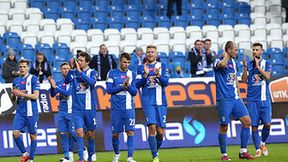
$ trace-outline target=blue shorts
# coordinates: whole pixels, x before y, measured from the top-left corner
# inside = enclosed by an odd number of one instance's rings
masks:
[[[216,106],[217,112],[218,110],[218,115],[220,123],[221,124],[225,124],[225,125],[229,123],[230,122],[230,118],[231,114],[235,119],[240,119],[241,117],[248,116],[248,112],[247,109],[241,99],[237,99],[232,100],[225,100],[217,101]]]
[[[112,110],[110,111],[111,123],[112,133],[115,134],[120,133],[126,131],[134,131],[135,129],[135,109],[130,109],[128,110]]]
[[[265,100],[267,101],[248,101],[247,106],[251,120],[251,126],[259,126],[259,124],[264,124],[271,123],[271,117],[272,113],[271,104],[270,100]]]
[[[28,116],[17,113],[16,114],[13,121],[13,130],[18,130],[22,132],[23,134],[25,131],[25,127],[27,127],[28,133],[31,134],[36,134],[37,132],[37,124],[39,117],[39,115]]]
[[[58,132],[71,132],[72,123],[71,122],[71,114],[69,114],[66,112],[58,112],[60,113],[56,114],[56,123],[58,130]]]
[[[76,129],[82,128],[85,130],[83,131],[94,130],[95,130],[97,126],[96,117],[96,110],[87,110],[83,111],[73,111],[72,114],[72,118],[71,116],[72,122],[72,129],[78,130]]]
[[[167,106],[159,106],[155,105],[157,106],[147,106],[143,107],[143,110],[146,121],[146,125],[156,124],[157,127],[166,128],[166,120],[167,110]]]

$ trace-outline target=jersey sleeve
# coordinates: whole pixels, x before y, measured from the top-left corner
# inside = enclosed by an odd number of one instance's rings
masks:
[[[161,74],[159,78],[160,82],[162,86],[167,86],[169,82],[169,75],[168,71],[169,71],[166,65],[167,64],[163,64],[162,62]]]
[[[39,90],[40,92],[40,84],[38,78],[39,77],[33,76],[32,81],[32,91]]]
[[[136,79],[136,73],[132,72],[132,79],[131,77],[132,81],[130,87],[129,85],[127,89],[129,93],[133,96],[135,96],[137,94]]]
[[[144,77],[144,65],[142,65],[138,67],[137,71],[137,75],[135,81],[136,79],[136,83],[135,83],[138,90],[139,88],[144,86],[147,80],[148,79]]]
[[[271,61],[266,61],[265,70],[265,71],[270,72],[272,71],[272,66],[270,62]]]
[[[113,70],[109,70],[108,75],[107,73],[106,88],[108,94],[114,94],[119,92],[122,91],[122,86],[120,85],[114,85],[113,74],[114,73]]]
[[[80,72],[80,74],[83,79],[83,81],[84,79],[86,83],[87,82],[90,86],[94,86],[96,82],[97,78],[96,77],[97,75],[95,70],[92,70],[90,74],[90,77],[87,76],[84,72]]]
[[[222,59],[219,57],[217,57],[213,62],[213,67],[216,69],[218,69],[217,64],[218,66],[218,64]]]

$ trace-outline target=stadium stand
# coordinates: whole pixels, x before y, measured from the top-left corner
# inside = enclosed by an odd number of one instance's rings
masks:
[[[246,55],[250,53],[251,43],[258,42],[263,43],[266,53],[262,56],[273,61],[273,76],[287,75],[288,71],[287,59],[288,31],[288,23],[282,23],[285,18],[284,10],[281,9],[281,0],[223,0],[219,1],[213,0],[183,0],[182,16],[172,16],[170,20],[166,15],[167,5],[167,0],[141,0],[137,1],[129,0],[124,1],[114,0],[62,0],[58,1],[52,0],[45,0],[41,1],[37,0],[24,0],[8,1],[0,1],[0,27],[1,43],[0,50],[2,59],[6,59],[7,47],[11,47],[19,53],[19,58],[24,57],[33,60],[31,56],[26,56],[26,50],[32,49],[36,52],[44,50],[46,56],[55,70],[55,77],[59,73],[58,64],[54,60],[65,60],[75,55],[77,50],[87,51],[92,55],[98,54],[100,44],[104,43],[107,45],[109,52],[117,57],[121,51],[132,52],[134,48],[139,47],[145,48],[148,44],[153,44],[157,46],[159,53],[159,58],[164,62],[170,63],[175,60],[179,61],[178,58],[171,58],[171,53],[181,53],[180,60],[184,66],[185,76],[189,77],[189,68],[187,59],[185,59],[187,53],[194,45],[194,40],[209,38],[212,40],[212,48],[215,52],[221,50],[227,40],[232,40],[238,43],[239,49],[243,49]],[[272,49],[279,49],[276,54]]]

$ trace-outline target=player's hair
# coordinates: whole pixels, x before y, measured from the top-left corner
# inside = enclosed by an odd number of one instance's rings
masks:
[[[253,45],[253,47],[260,46],[262,50],[263,46],[261,43],[257,42],[258,43],[253,43],[252,47]]]
[[[233,41],[228,41],[225,46],[225,50],[227,53],[228,49],[233,49],[235,44]]]
[[[125,52],[123,52],[120,56],[120,61],[124,58],[128,59],[126,60],[131,60],[131,58],[129,54]]]
[[[22,63],[26,63],[29,68],[30,62],[28,60],[22,59],[19,61],[19,65]]]
[[[88,53],[84,52],[80,52],[78,56],[76,57],[79,58],[80,56],[84,57],[84,58],[86,62],[90,62],[91,61],[91,57]]]
[[[67,62],[63,62],[62,64],[61,62],[60,68],[65,65],[68,65],[69,67],[69,63]]]
[[[146,51],[151,48],[153,48],[157,50],[157,47],[154,45],[149,45],[146,47]]]
[[[207,42],[211,42],[211,39],[206,39],[205,38],[204,43]]]
[[[195,40],[194,44],[195,46],[197,42],[201,42],[204,43],[204,41],[199,39],[198,39],[196,40]]]

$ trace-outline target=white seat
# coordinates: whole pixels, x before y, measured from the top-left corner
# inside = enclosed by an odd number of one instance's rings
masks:
[[[266,11],[266,7],[265,0],[252,0],[250,4],[253,12],[261,13],[265,13]]]
[[[104,42],[104,35],[102,31],[103,30],[97,29],[89,29],[87,32],[88,37],[91,42],[93,42],[101,44]]]
[[[283,42],[286,47],[288,46],[288,35],[283,35]]]
[[[198,26],[187,26],[186,29],[186,33],[189,39],[194,40],[201,39],[203,38],[203,34],[201,28]]]
[[[252,20],[252,23],[255,24],[263,26],[267,26],[266,25],[267,22],[266,17],[264,13],[254,13],[256,12],[252,13],[251,12],[250,16]]]
[[[138,28],[137,32],[138,34],[138,39],[142,40],[149,41],[152,43],[154,39],[154,34],[151,28]]]
[[[33,20],[25,20],[23,23],[23,25],[26,31],[31,32],[35,32],[37,34],[40,30],[40,26],[38,22]]]
[[[190,51],[194,46],[194,44],[197,39],[196,40],[192,39],[186,39],[186,43],[187,51]]]
[[[285,34],[283,35],[288,34],[288,23],[283,23],[282,26],[283,34]]]
[[[267,24],[266,28],[270,36],[276,37],[280,38],[278,37],[282,37],[283,34],[282,29],[280,25],[281,24]]]
[[[266,37],[264,40],[263,37],[256,36],[252,36],[251,38],[251,42],[252,44],[255,43],[261,43],[263,45],[263,49],[266,50],[267,48],[267,44]]]
[[[219,25],[218,28],[219,33],[221,36],[222,37],[223,37],[230,40],[234,41],[234,36],[235,38],[234,34],[234,30],[232,26],[230,25]]]
[[[0,35],[2,35],[3,37],[3,35],[6,31],[6,24],[4,24],[4,23],[0,21]]]
[[[96,42],[90,41],[91,42],[87,42],[86,47],[88,53],[92,55],[98,55],[99,53],[100,47],[99,49],[100,45],[104,42],[98,43],[100,42]]]
[[[250,28],[253,34],[253,36],[255,36],[261,38],[262,40],[266,40],[267,34],[265,26],[256,24],[252,24],[254,25],[250,25]]]
[[[126,52],[130,54],[134,52],[133,51],[136,49],[136,45],[135,41],[123,40],[125,41],[121,41],[120,43],[120,47],[122,52]]]
[[[3,10],[2,12],[0,9],[0,22],[4,23],[5,25],[9,19],[9,15],[7,11]]]
[[[219,46],[218,42],[211,42],[211,50],[214,51],[219,51]]]
[[[56,31],[56,24],[54,20],[52,19],[43,19],[40,21],[40,25],[43,31],[54,34]]]
[[[241,38],[246,39],[244,38],[248,39],[249,37],[249,40],[251,35],[249,26],[244,24],[237,24],[234,26],[234,30],[235,36],[236,34],[239,38],[243,39]]]
[[[282,24],[282,19],[281,14],[276,13],[272,12],[268,12],[267,14],[266,12],[266,15],[268,19],[269,22],[275,24]]]
[[[11,19],[15,21],[23,22],[25,19],[25,13],[23,9],[10,9],[9,12],[10,19]]]
[[[77,54],[77,50],[82,50],[80,51],[86,52],[87,51],[86,46],[86,44],[79,42],[73,42],[71,43],[70,44],[70,52],[75,55]]]
[[[37,37],[36,33],[32,32],[23,32],[22,34],[21,32],[21,37],[22,41],[24,44],[28,44],[32,45],[33,48],[35,48],[35,44],[36,46],[38,39],[37,41]]]
[[[270,48],[278,48],[283,49],[283,42],[282,37],[276,37],[268,36],[267,39],[269,43]]]
[[[156,27],[153,29],[155,37],[157,40],[165,40],[169,41],[170,39],[170,34],[168,28],[164,27]]]
[[[135,29],[131,28],[122,28],[121,31],[121,36],[123,40],[127,41],[131,41],[136,42],[137,40],[137,33]]]
[[[73,30],[71,33],[72,40],[76,42],[80,42],[84,44],[86,44],[88,41],[88,37],[85,30]]]
[[[242,37],[237,37],[236,36],[235,41],[238,45],[239,50],[240,48],[250,50],[251,49],[251,45],[250,38],[251,37],[243,39]]]
[[[115,41],[119,43],[121,40],[121,35],[118,29],[105,29],[104,32],[105,39],[108,41]]]
[[[38,38],[39,42],[43,43],[47,43],[48,44],[52,47],[55,41],[55,38],[53,33],[48,32],[44,31],[40,31],[38,34]]]
[[[58,30],[63,31],[65,31],[71,33],[72,31],[73,29],[74,31],[74,26],[73,22],[69,19],[65,18],[59,18],[61,19],[57,19],[56,23]]]
[[[232,40],[224,37],[220,37],[222,38],[219,38],[218,43],[220,48],[223,49],[224,49],[225,44],[229,41],[230,41]],[[234,40],[233,39],[233,41],[234,41]]]
[[[145,52],[146,52],[146,48],[147,46],[152,44],[153,42],[150,40],[138,40],[136,44],[137,47],[141,47],[144,51]]]
[[[29,8],[25,10],[26,17],[27,19],[32,20],[39,22],[42,20],[43,14],[40,10],[39,8]]]
[[[154,40],[153,45],[155,45],[157,48],[157,52],[165,52],[167,55],[170,51],[170,45],[168,40],[166,39],[156,39],[158,40]]]
[[[204,25],[202,28],[203,34],[204,32],[204,37],[211,39],[212,44],[214,42],[218,42],[219,36],[219,34],[216,26],[210,25]]]
[[[69,46],[71,42],[71,39],[70,32],[66,31],[56,31],[55,34],[56,41],[60,43],[65,43]]]
[[[181,53],[185,54],[186,50],[186,39],[184,44],[183,41],[179,41],[177,38],[177,40],[173,39],[171,39],[169,43],[170,43],[170,47],[171,51],[183,52]]]
[[[119,42],[115,41],[107,41],[103,43],[106,45],[109,52],[109,54],[113,54],[117,56],[117,58],[120,53],[120,49]]]
[[[23,22],[18,21],[11,20],[7,21],[7,29],[11,32],[15,32],[19,34],[17,35],[21,35],[21,33],[22,33],[24,29],[22,23]]]
[[[27,0],[11,0],[11,5],[12,3],[13,8],[21,9],[25,10],[27,7]]]
[[[270,0],[266,3],[269,3],[266,5],[270,8],[268,8],[269,12],[271,12],[276,13],[280,15],[281,13],[281,0]]]
[[[186,33],[184,28],[182,27],[170,27],[169,32],[170,30],[171,39],[177,40],[177,42],[178,42],[186,43]]]
[[[10,9],[11,7],[11,5],[10,0],[1,0],[0,3],[0,11],[6,11]]]

